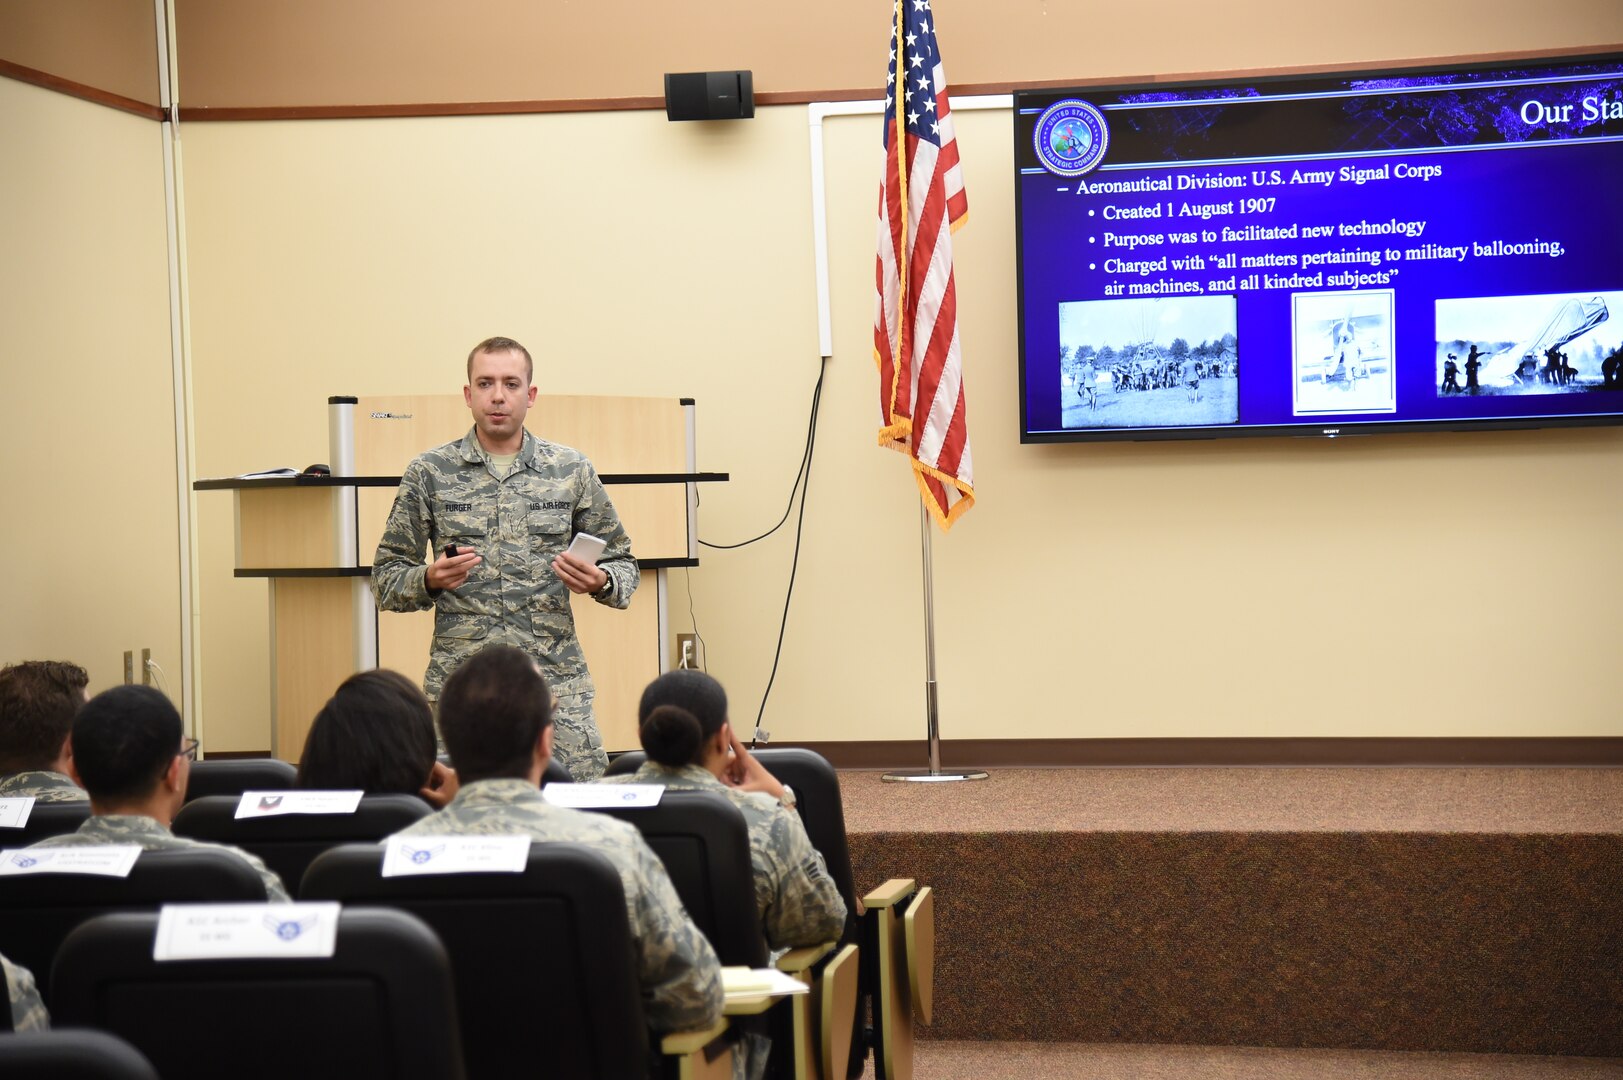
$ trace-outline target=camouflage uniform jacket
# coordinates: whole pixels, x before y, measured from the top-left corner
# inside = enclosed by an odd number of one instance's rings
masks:
[[[196,840],[174,835],[167,827],[149,816],[121,815],[96,815],[89,818],[73,833],[46,838],[31,846],[37,848],[64,846],[121,845],[135,844],[148,851],[212,849],[226,852],[247,862],[261,878],[265,886],[267,902],[289,902],[291,898],[281,879],[256,856],[233,846]]]
[[[844,930],[846,907],[820,853],[812,846],[798,814],[767,794],[731,789],[698,764],[674,769],[647,760],[635,773],[603,778],[602,782],[657,784],[673,790],[702,790],[722,793],[740,808],[748,827],[756,898],[766,939],[775,950],[836,940]]]
[[[40,803],[59,803],[88,801],[88,794],[64,774],[47,770],[29,770],[0,777],[0,798],[10,798],[32,796]]]
[[[626,532],[592,464],[578,451],[536,438],[525,430],[515,464],[503,474],[478,442],[475,428],[460,440],[421,454],[406,468],[375,556],[371,583],[380,609],[396,611],[436,609],[434,638],[423,688],[436,700],[446,677],[466,658],[491,643],[520,646],[536,658],[556,694],[562,681],[590,679],[575,631],[570,590],[550,569],[553,558],[567,548],[576,532],[585,532],[607,541],[599,564],[613,580],[613,587],[598,602],[625,609],[641,578]],[[450,543],[474,549],[483,559],[460,587],[431,594],[426,583],[425,550],[432,559]]]
[[[43,1031],[50,1029],[49,1016],[32,974],[27,968],[15,964],[0,955],[0,966],[3,970],[9,993],[9,1002],[12,1031],[19,1033]]]
[[[524,779],[491,779],[465,783],[446,807],[394,835],[528,835],[538,841],[583,843],[604,855],[616,868],[622,880],[648,1024],[658,1032],[703,1029],[720,1020],[723,997],[719,963],[712,947],[689,918],[661,862],[633,826],[609,817],[547,804],[537,786]]]

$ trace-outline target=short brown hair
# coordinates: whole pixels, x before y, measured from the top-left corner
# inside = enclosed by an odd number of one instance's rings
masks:
[[[533,363],[529,350],[511,338],[497,336],[485,339],[473,348],[468,355],[466,367],[468,378],[471,384],[471,366],[473,358],[482,353],[491,353],[507,351],[517,352],[524,357],[526,365],[526,384],[533,383]]]
[[[68,736],[75,716],[83,704],[88,678],[85,669],[73,663],[57,661],[24,661],[0,669],[0,774],[48,768],[57,759]]]
[[[533,751],[544,729],[552,723],[550,690],[531,656],[516,647],[491,645],[463,662],[445,683],[437,703],[441,731],[454,768],[463,783],[484,779],[525,777],[533,759]]]

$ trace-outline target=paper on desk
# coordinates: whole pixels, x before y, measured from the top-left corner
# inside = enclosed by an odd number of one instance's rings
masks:
[[[810,988],[807,984],[783,972],[770,968],[754,969],[740,966],[721,968],[724,993],[727,998],[759,997],[764,995],[777,996],[808,993]]]

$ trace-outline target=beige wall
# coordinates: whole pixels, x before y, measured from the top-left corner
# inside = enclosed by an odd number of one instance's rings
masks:
[[[960,305],[980,504],[935,550],[944,735],[954,737],[1603,734],[1618,731],[1606,678],[1623,587],[1594,568],[1623,540],[1616,430],[1416,436],[1334,442],[1264,440],[1166,445],[1031,447],[1017,443],[1010,116],[1003,111],[959,114],[973,212],[958,240]],[[443,391],[458,384],[462,353],[482,335],[507,332],[532,346],[546,392],[684,395],[698,398],[700,467],[732,472],[731,484],[705,489],[700,535],[726,543],[763,531],[783,511],[817,367],[805,109],[785,106],[715,130],[639,113],[190,126],[186,149],[200,473],[213,475],[324,458],[327,394]],[[836,330],[793,610],[767,723],[778,739],[905,739],[922,733],[922,643],[917,505],[901,459],[874,448],[875,378],[869,352],[874,198],[879,155],[873,118],[831,119],[826,134]],[[769,671],[793,542],[792,529],[740,552],[707,552],[691,583],[698,623],[740,721],[751,721]],[[263,746],[263,609],[253,587],[228,581],[229,504],[204,503],[204,638],[233,645],[210,652],[203,688],[212,730]],[[685,585],[675,573],[676,623],[685,620]]]
[[[159,103],[157,40],[155,9],[151,0],[7,0],[0,4],[0,59],[86,87],[152,105]]]
[[[891,6],[878,0],[821,0],[813,5],[739,0],[543,3],[527,0],[344,0],[175,0],[178,45],[182,59],[181,106],[189,108],[462,103],[663,96],[663,72],[751,68],[757,93],[801,95],[881,87]],[[1295,65],[1356,64],[1511,50],[1574,49],[1623,40],[1623,19],[1614,0],[1573,0],[1533,7],[1514,0],[1459,0],[1431,5],[1378,0],[1330,21],[1317,5],[1291,0],[1250,0],[1242,5],[1189,0],[1104,4],[1038,0],[940,0],[934,7],[953,85],[1153,75]]]
[[[1599,569],[1623,537],[1615,430],[1416,436],[1325,443],[1266,440],[1127,446],[1022,447],[1017,441],[1010,117],[1006,112],[962,113],[960,127],[973,214],[958,238],[960,306],[980,505],[935,547],[938,639],[945,737],[1616,734],[1620,726],[1604,688],[1623,587]],[[507,332],[533,346],[546,392],[681,395],[699,399],[701,468],[731,471],[734,482],[705,490],[700,534],[723,543],[756,534],[779,518],[797,461],[817,362],[805,109],[779,106],[737,125],[669,125],[656,113],[182,125],[197,476],[327,460],[324,401],[329,394],[454,391],[462,354],[480,336]],[[18,359],[51,350],[62,327],[96,336],[94,375],[118,450],[95,473],[142,478],[134,488],[35,496],[57,522],[81,522],[85,500],[118,500],[119,573],[95,574],[107,555],[90,540],[55,543],[23,608],[45,638],[114,658],[134,631],[104,618],[106,589],[176,592],[172,449],[143,447],[170,437],[157,125],[101,112],[86,120],[3,82],[5,118],[49,111],[37,131],[20,128],[27,166],[2,173],[10,224],[47,269],[8,257],[7,379],[8,465],[59,435],[36,402],[52,391]],[[876,391],[868,344],[878,146],[873,118],[848,118],[826,126],[835,331],[795,600],[767,723],[778,739],[892,739],[923,733],[917,504],[902,460],[873,448]],[[1160,6],[1115,16],[1077,76],[1375,61],[1623,40],[1623,8],[1587,0],[1538,7],[1377,3],[1333,35],[1258,0],[1231,24],[1176,19]],[[200,703],[212,751],[269,746],[266,586],[231,578],[231,497],[198,496]],[[751,721],[769,672],[794,536],[789,528],[753,548],[709,553],[691,578],[696,618],[741,724]],[[965,41],[959,81],[1014,78],[995,51],[1017,36],[949,27],[945,41]],[[59,581],[98,601],[95,627],[63,612]],[[684,67],[697,39],[673,32],[659,69]],[[161,603],[119,593],[118,611],[162,622]],[[1074,18],[1034,4],[1000,8],[1009,19]],[[673,573],[674,628],[685,622],[684,573]],[[145,160],[108,159],[150,131]],[[34,516],[9,515],[8,532],[33,532]],[[831,10],[821,26],[859,35]],[[1201,27],[1166,40],[1164,25]]]
[[[181,699],[178,527],[163,180],[158,124],[10,80],[0,79],[0,126],[7,139],[0,174],[0,363],[4,364],[0,411],[0,456],[8,483],[0,542],[10,554],[0,632],[0,662],[43,657],[71,659],[85,666],[97,691],[122,680],[122,652],[151,647],[172,698]]]

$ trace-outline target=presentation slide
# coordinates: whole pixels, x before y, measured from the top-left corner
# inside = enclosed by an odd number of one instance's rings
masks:
[[[1538,66],[1192,86],[1030,92],[1016,95],[1016,152],[1024,439],[1198,437],[1231,434],[1352,434],[1371,430],[1623,421],[1623,60],[1593,59]]]

